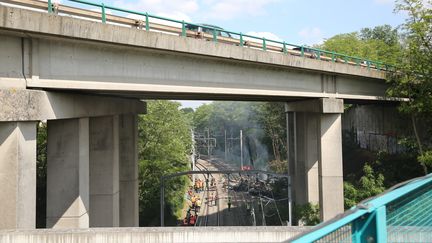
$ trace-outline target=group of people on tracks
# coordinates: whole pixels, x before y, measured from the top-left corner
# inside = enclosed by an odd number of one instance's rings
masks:
[[[210,181],[207,177],[205,181],[206,187],[204,188],[204,181],[201,179],[195,179],[193,186],[189,187],[187,194],[187,198],[190,202],[190,206],[187,210],[185,218],[183,220],[183,226],[194,226],[196,223],[201,208],[202,202],[201,198],[199,194],[204,191],[204,189],[208,189],[216,187],[216,180],[213,176]],[[217,205],[217,196],[213,191],[207,198],[207,204],[210,206]]]
[[[191,202],[186,214],[186,216],[183,220],[183,225],[186,226],[194,226],[196,223],[197,218],[200,211],[201,205],[201,199],[199,195],[195,193],[192,187],[190,187],[187,193],[187,199]]]

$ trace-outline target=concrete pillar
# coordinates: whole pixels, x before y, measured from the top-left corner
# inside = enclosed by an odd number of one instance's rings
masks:
[[[31,229],[35,228],[36,218],[36,126],[37,122],[0,122],[0,183],[1,187],[0,192],[0,229]]]
[[[320,114],[320,127],[319,154],[319,181],[321,217],[323,221],[329,220],[338,214],[344,211],[343,179],[342,158],[342,138],[341,113],[337,114]]]
[[[318,174],[318,128],[319,114],[315,113],[309,113],[299,112],[296,114],[297,146],[297,159],[295,167],[296,169],[295,177],[296,187],[295,193],[296,203],[302,205],[300,204],[312,203],[317,204],[319,203]]]
[[[286,112],[296,112],[296,132],[297,159],[295,162],[295,175],[293,179],[294,183],[296,200],[297,204],[303,204],[309,202],[319,202],[321,214],[321,220],[325,221],[344,211],[343,182],[342,157],[342,144],[341,115],[344,109],[343,100],[324,98],[287,103]]]
[[[119,115],[111,116],[90,118],[90,180],[90,227],[119,227]]]
[[[138,139],[137,116],[131,114],[129,115],[123,115],[119,116],[119,154],[120,158],[119,162],[120,176],[120,227],[139,227],[139,212],[138,177],[138,152],[137,143]]]
[[[47,171],[47,219],[46,223],[48,228],[89,228],[89,118],[82,118],[78,119],[48,120]]]

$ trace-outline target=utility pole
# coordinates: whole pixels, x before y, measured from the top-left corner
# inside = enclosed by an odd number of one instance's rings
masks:
[[[208,127],[207,129],[207,149],[209,160],[210,158],[210,136],[209,131],[210,131]]]
[[[224,144],[225,150],[224,148],[225,158],[225,162],[227,162],[227,132],[225,128],[224,133]]]
[[[293,133],[291,136],[290,131],[290,113],[288,110],[288,103],[285,103],[286,122],[287,136],[287,167],[288,165],[287,172],[287,182],[288,204],[288,221],[287,225],[290,226],[292,225],[292,198],[291,177],[293,173],[291,170],[290,166],[291,164],[295,164],[297,159],[297,149],[296,142],[297,144],[296,131],[296,114],[294,111],[293,116]],[[290,139],[292,135],[293,137],[293,160],[291,160],[291,148]]]
[[[160,219],[161,227],[164,227],[164,211],[165,207],[164,202],[165,197],[164,193],[164,188],[165,184],[163,176],[161,179],[160,190]]]
[[[241,129],[240,131],[240,161],[241,165],[240,170],[244,169],[243,168],[243,134]]]

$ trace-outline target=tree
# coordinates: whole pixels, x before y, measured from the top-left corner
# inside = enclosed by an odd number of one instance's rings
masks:
[[[383,25],[381,26],[377,26],[373,28],[364,28],[360,30],[360,36],[361,40],[367,41],[370,40],[374,40],[383,41],[386,45],[391,46],[398,45],[400,41],[399,35],[397,29],[393,29],[390,25]]]
[[[140,203],[140,225],[159,225],[159,208],[160,204],[159,199],[160,191],[160,176],[182,171],[189,171],[189,157],[192,146],[191,133],[191,125],[187,115],[183,111],[179,110],[180,104],[176,102],[168,101],[148,101],[148,114],[139,117],[139,169],[140,189],[139,193]],[[183,198],[188,182],[187,177],[178,177],[171,180],[167,181],[165,188],[166,202],[167,207],[165,211],[167,216],[166,221],[171,224],[178,218],[183,205]]]
[[[190,124],[183,112],[179,110],[180,104],[176,102],[159,100],[157,101],[148,101],[148,114],[139,117],[139,155],[140,159],[151,160],[175,161],[179,163],[184,163],[188,152],[191,151],[192,141],[191,142]]]
[[[210,125],[210,120],[213,112],[214,106],[211,102],[210,104],[204,104],[198,107],[194,113],[193,115],[193,119],[194,129],[202,131]]]
[[[384,25],[382,26],[378,26],[374,28],[364,28],[357,32],[336,35],[327,40],[319,47],[326,50],[364,58],[381,61],[387,64],[395,64],[399,62],[401,55],[401,47],[399,35],[397,30],[388,25]]]
[[[283,173],[287,173],[287,164],[286,157],[287,153],[286,130],[286,124],[284,103],[266,102],[264,103],[259,103],[255,104],[253,108],[255,112],[254,115],[255,118],[264,130],[271,143],[271,150],[273,155],[273,159],[269,163],[271,169],[276,172]]]
[[[429,161],[432,161],[432,152],[426,152],[432,148],[425,146],[430,143],[430,136],[431,132],[430,128],[423,135],[419,133],[418,126],[418,120],[420,119],[429,125],[432,120],[432,22],[432,0],[425,1],[419,0],[401,0],[397,2],[396,11],[404,12],[409,16],[403,26],[405,33],[405,48],[403,52],[403,58],[398,67],[397,72],[394,72],[389,79],[391,86],[387,93],[391,96],[399,98],[408,98],[408,102],[402,102],[400,109],[403,112],[410,115],[414,132],[418,146],[419,156],[418,160],[422,164],[425,175],[428,173],[428,167],[432,166]]]

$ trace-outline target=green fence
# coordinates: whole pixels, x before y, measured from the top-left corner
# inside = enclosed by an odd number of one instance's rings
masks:
[[[379,61],[374,61],[359,57],[351,56],[340,53],[309,47],[308,46],[292,44],[284,41],[278,41],[256,36],[244,34],[240,32],[235,32],[227,30],[222,31],[229,34],[238,41],[238,45],[244,47],[248,46],[245,40],[247,38],[260,45],[260,49],[266,51],[270,51],[272,45],[280,46],[280,52],[286,54],[292,54],[291,49],[295,49],[297,55],[304,57],[311,57],[319,60],[344,63],[350,65],[362,66],[368,69],[372,69],[390,71],[394,71],[394,67]],[[181,36],[186,37],[187,35],[187,26],[193,26],[213,30],[212,38],[214,42],[218,42],[219,37],[218,34],[221,30],[220,28],[197,24],[153,15],[146,12],[141,12],[124,9],[104,4],[105,3],[98,3],[82,0],[70,0],[68,1],[95,7],[102,9],[100,18],[103,23],[107,23],[107,10],[117,11],[122,13],[140,15],[145,19],[145,30],[148,31],[151,29],[151,22],[149,18],[167,21],[181,25]],[[48,0],[48,12],[54,12],[54,7],[52,0]]]
[[[293,243],[317,242],[352,242],[356,243],[365,242],[391,243],[432,242],[432,173],[427,176],[414,179],[396,186],[384,193],[374,198],[366,200],[335,219],[323,223],[314,228],[310,231],[292,240]]]

